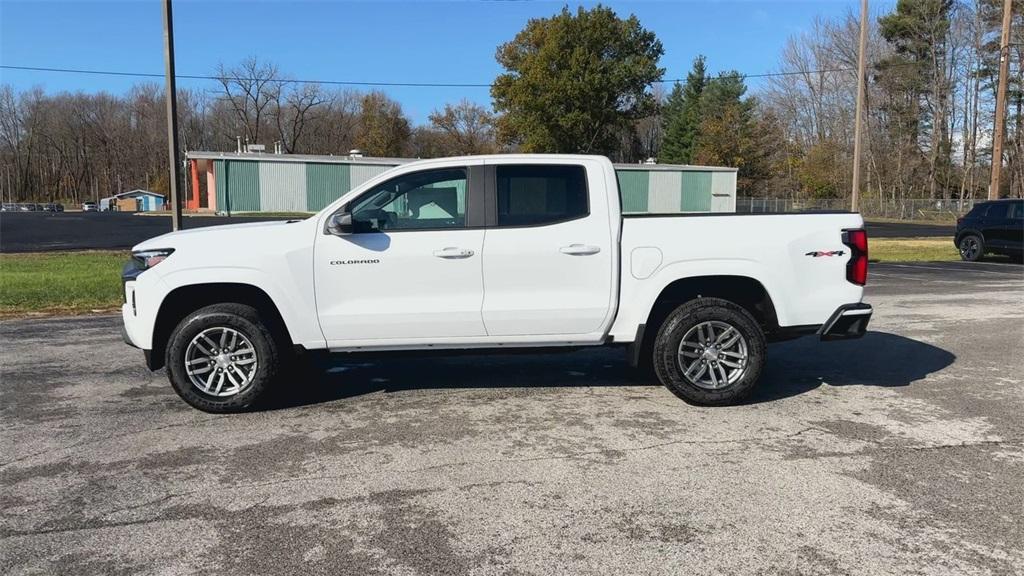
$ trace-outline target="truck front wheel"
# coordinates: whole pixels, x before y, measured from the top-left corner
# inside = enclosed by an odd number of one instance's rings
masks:
[[[280,354],[277,342],[254,308],[241,304],[225,303],[207,306],[194,312],[181,321],[172,333],[166,350],[166,362],[168,377],[176,393],[193,407],[203,411],[215,413],[237,412],[252,408],[267,392],[278,373]]]
[[[749,393],[757,383],[766,358],[766,343],[764,334],[755,320],[747,310],[729,301],[716,298],[699,298],[681,305],[669,314],[658,331],[653,348],[653,367],[661,383],[687,402],[703,405],[723,405],[735,403]]]

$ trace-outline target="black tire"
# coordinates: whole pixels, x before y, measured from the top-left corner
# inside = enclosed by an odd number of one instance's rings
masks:
[[[259,313],[250,306],[232,303],[224,303],[207,306],[194,312],[181,321],[172,333],[166,351],[166,362],[168,378],[176,393],[192,407],[209,413],[228,413],[245,411],[256,407],[262,399],[266,398],[282,367],[282,346],[261,319]],[[256,367],[249,384],[233,395],[224,397],[207,394],[194,385],[186,371],[185,356],[190,342],[205,330],[219,327],[228,328],[237,332],[249,340],[255,351]]]
[[[985,251],[984,241],[978,234],[967,234],[962,237],[958,243],[958,249],[960,256],[963,261],[974,262],[979,261],[983,258]]]
[[[678,396],[689,403],[700,405],[725,405],[734,404],[750,393],[758,381],[766,359],[766,341],[763,331],[748,311],[733,302],[717,298],[699,298],[681,305],[668,315],[660,327],[653,345],[652,361],[655,373],[661,383]],[[744,341],[746,349],[746,360],[735,370],[737,378],[726,385],[712,389],[700,385],[684,374],[679,355],[680,344],[684,337],[699,325],[712,321],[730,326],[738,332]],[[732,380],[732,369],[728,379]]]

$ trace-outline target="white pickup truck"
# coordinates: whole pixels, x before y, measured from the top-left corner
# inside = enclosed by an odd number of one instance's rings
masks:
[[[254,406],[273,386],[288,386],[292,360],[313,349],[341,353],[558,347],[625,346],[632,365],[649,368],[664,385],[688,402],[711,405],[735,402],[754,388],[766,361],[766,342],[814,333],[826,340],[862,336],[873,309],[861,302],[867,273],[867,238],[859,214],[749,215],[720,214],[622,215],[615,169],[606,157],[579,155],[498,155],[424,160],[397,167],[357,187],[309,219],[191,229],[159,236],[137,245],[124,271],[124,339],[144,352],[150,370],[165,366],[173,388],[191,406],[209,412],[239,411]]]

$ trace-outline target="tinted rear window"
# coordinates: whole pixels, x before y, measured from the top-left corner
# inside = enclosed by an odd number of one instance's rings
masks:
[[[498,165],[496,169],[497,199],[498,209],[497,222],[499,226],[537,226],[575,219],[589,214],[585,169],[581,166],[549,165]]]
[[[990,205],[986,214],[986,218],[1006,218],[1008,213],[1009,203],[1003,202],[997,202]]]

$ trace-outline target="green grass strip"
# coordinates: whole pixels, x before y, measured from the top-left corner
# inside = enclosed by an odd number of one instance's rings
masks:
[[[13,254],[0,254],[0,315],[6,316],[30,313],[66,313],[70,314],[118,308],[122,301],[120,273],[129,256],[128,252],[94,251],[76,252]]]

